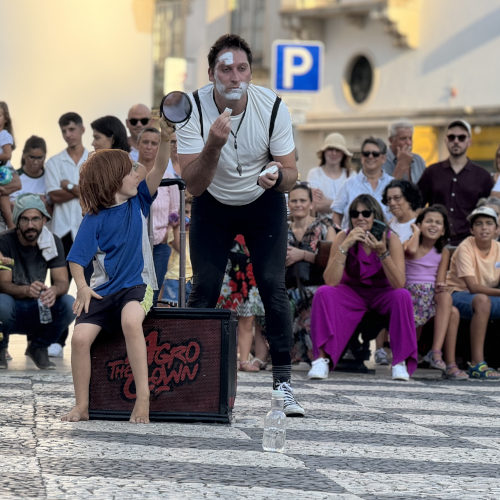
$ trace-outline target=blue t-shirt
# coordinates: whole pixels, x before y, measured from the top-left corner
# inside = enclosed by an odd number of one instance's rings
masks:
[[[87,214],[83,219],[74,242],[68,255],[67,260],[78,264],[85,268],[93,259],[94,271],[89,285],[100,295],[107,295],[117,292],[122,289],[146,283],[156,289],[150,244],[148,238],[146,221],[153,199],[149,192],[146,181],[139,183],[137,195],[118,205],[101,210],[98,214]]]

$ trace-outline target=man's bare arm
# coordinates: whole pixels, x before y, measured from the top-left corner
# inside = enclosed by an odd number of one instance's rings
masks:
[[[205,191],[212,181],[215,175],[222,148],[226,143],[230,132],[230,112],[224,112],[215,120],[210,129],[207,141],[202,151],[198,154],[179,154],[179,161],[181,169],[182,178],[186,181],[188,191],[195,196],[199,196]]]

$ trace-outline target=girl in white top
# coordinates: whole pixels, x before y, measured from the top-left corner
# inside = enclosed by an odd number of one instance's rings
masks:
[[[8,107],[4,101],[0,101],[0,166],[4,171],[1,177],[4,181],[0,187],[0,211],[6,226],[8,229],[16,227],[14,226],[9,196],[10,192],[3,192],[4,186],[12,181],[12,168],[10,162],[12,152],[15,147],[13,136],[12,124]]]
[[[329,213],[332,211],[331,206],[336,197],[338,192],[351,173],[350,159],[353,154],[347,149],[345,139],[340,133],[332,133],[326,137],[322,148],[317,153],[320,160],[320,165],[311,169],[308,174],[307,180],[313,192],[313,196],[314,206],[317,212],[324,213]]]

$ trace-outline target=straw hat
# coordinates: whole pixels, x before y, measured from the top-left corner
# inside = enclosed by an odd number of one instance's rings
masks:
[[[339,133],[330,133],[325,139],[322,148],[316,153],[321,161],[324,151],[329,148],[334,148],[340,150],[347,156],[352,157],[353,155],[347,148],[345,139],[343,135]]]

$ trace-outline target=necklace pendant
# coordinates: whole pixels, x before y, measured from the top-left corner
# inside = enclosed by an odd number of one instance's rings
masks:
[[[241,177],[242,173],[242,167],[240,163],[238,161],[237,166],[236,168],[238,173]]]

